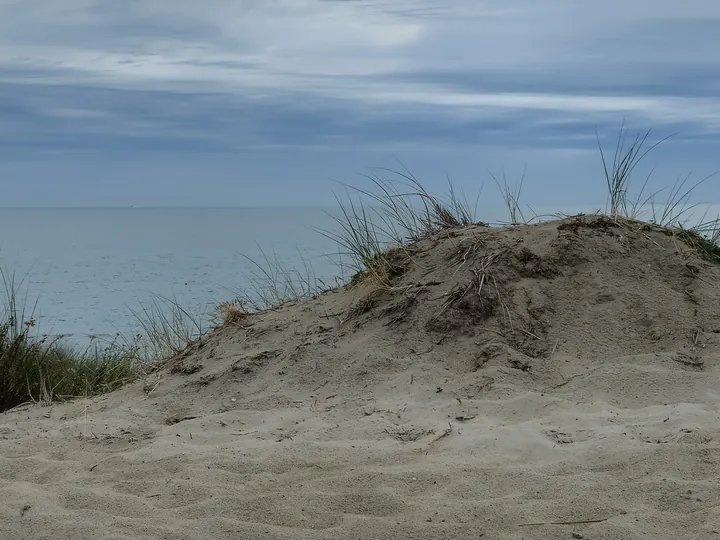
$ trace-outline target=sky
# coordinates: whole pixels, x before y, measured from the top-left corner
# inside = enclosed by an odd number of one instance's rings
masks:
[[[659,188],[690,172],[697,180],[720,170],[720,8],[718,0],[496,0],[0,0],[0,206],[221,206],[330,204],[344,182],[361,187],[374,168],[405,166],[431,190],[445,190],[448,176],[463,193],[481,191],[488,200],[499,195],[489,173],[516,181],[525,169],[524,198],[541,205],[603,204],[606,200],[597,137],[610,153],[623,121],[631,134],[651,130],[650,142],[674,135],[650,154],[645,162]],[[710,180],[697,190],[704,202],[720,202],[719,181]]]

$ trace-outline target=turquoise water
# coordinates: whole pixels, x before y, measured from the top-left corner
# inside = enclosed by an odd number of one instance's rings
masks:
[[[33,305],[37,299],[35,313],[40,333],[72,335],[77,338],[137,331],[137,322],[129,310],[148,304],[156,294],[176,299],[178,303],[195,314],[207,313],[217,302],[232,298],[237,289],[250,290],[257,270],[246,257],[262,263],[265,257],[279,261],[285,269],[313,273],[318,279],[331,280],[342,272],[336,263],[339,247],[314,229],[336,229],[335,223],[322,208],[129,208],[125,209],[0,209],[0,267],[26,280],[21,290]]]

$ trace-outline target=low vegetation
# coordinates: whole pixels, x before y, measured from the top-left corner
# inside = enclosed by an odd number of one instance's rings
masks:
[[[353,271],[350,286],[369,281],[380,287],[391,288],[394,252],[439,231],[480,224],[466,199],[457,195],[450,182],[446,198],[436,197],[428,192],[404,166],[400,171],[381,169],[379,174],[365,177],[371,182],[368,189],[347,186],[346,200],[337,199],[341,212],[336,218],[338,230],[321,232],[339,244]],[[597,139],[608,193],[607,215],[614,219],[644,220],[664,228],[695,249],[706,259],[720,263],[720,219],[711,220],[701,219],[699,224],[687,226],[698,204],[691,204],[691,197],[697,188],[713,176],[713,174],[691,184],[689,175],[678,178],[663,200],[664,189],[647,193],[651,172],[637,191],[633,187],[633,174],[639,164],[651,151],[671,137],[666,137],[649,145],[650,130],[630,138],[623,123],[611,162]],[[523,214],[520,200],[525,176],[525,170],[517,184],[510,185],[503,170],[501,180],[490,174],[497,185],[509,214],[509,224],[515,225],[529,222]]]
[[[412,173],[401,164],[403,170],[379,169],[372,175],[364,175],[370,183],[369,189],[347,186],[346,199],[336,198],[341,213],[331,216],[337,222],[338,230],[319,232],[339,245],[341,260],[347,261],[352,274],[349,284],[354,285],[368,280],[380,287],[390,287],[391,278],[398,268],[393,255],[409,243],[416,242],[440,231],[477,224],[476,213],[478,196],[472,208],[464,196],[457,193],[448,177],[448,191],[445,197],[433,196]]]
[[[150,300],[140,304],[139,308],[128,308],[135,320],[140,331],[131,341],[125,340],[123,346],[127,349],[136,351],[144,363],[148,363],[177,355],[186,349],[188,345],[203,335],[207,331],[203,324],[204,315],[202,311],[195,312],[186,307],[176,298],[169,298],[158,295],[153,295]]]
[[[92,342],[90,346],[81,350],[70,347],[60,337],[52,338],[38,334],[27,301],[20,301],[14,276],[0,270],[5,290],[6,308],[0,315],[0,412],[29,401],[48,403],[64,398],[94,395],[112,390],[142,375],[152,363],[177,355],[206,332],[202,324],[203,316],[182,308],[175,299],[157,298],[133,312],[143,332],[129,340],[119,337],[111,343]],[[346,198],[337,198],[339,213],[333,216],[338,226],[335,231],[318,231],[341,246],[338,264],[351,271],[344,281],[349,287],[368,283],[373,290],[392,290],[392,278],[399,272],[398,259],[411,254],[411,244],[433,235],[464,227],[487,224],[478,221],[476,212],[479,194],[473,205],[448,182],[448,192],[442,197],[433,195],[402,165],[401,170],[381,169],[365,178],[369,181],[369,189],[347,186]],[[663,190],[647,193],[649,174],[637,190],[632,189],[632,175],[641,160],[668,137],[648,146],[649,131],[630,139],[623,125],[611,162],[598,142],[608,194],[607,216],[613,219],[641,220],[662,228],[696,250],[706,260],[720,264],[720,219],[701,219],[698,225],[687,226],[693,212],[699,206],[690,203],[692,192],[711,177],[690,184],[690,175],[678,179],[662,201]],[[276,307],[290,301],[318,295],[332,287],[317,279],[312,266],[306,262],[301,270],[286,270],[276,256],[270,257],[262,251],[263,261],[250,261],[255,270],[250,279],[251,291],[239,291],[235,300],[218,303],[211,316],[215,325],[243,325],[250,313]],[[492,175],[502,195],[512,225],[527,223],[520,202],[525,172],[519,182],[511,188],[503,172],[502,181]]]
[[[0,275],[5,291],[6,309],[0,316],[0,412],[28,402],[39,402],[48,404],[61,399],[101,394],[116,389],[139,376],[138,349],[121,342],[101,343],[94,341],[82,351],[65,344],[61,336],[55,337],[36,335],[33,314],[27,311],[27,298],[19,298],[21,282],[17,282],[14,275],[0,269]]]
[[[680,239],[697,251],[700,256],[704,259],[715,263],[720,264],[720,219],[716,219],[709,222],[704,223],[689,229],[683,228],[679,228],[676,233]]]

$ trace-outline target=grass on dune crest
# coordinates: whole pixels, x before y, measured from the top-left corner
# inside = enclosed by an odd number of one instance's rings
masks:
[[[208,329],[203,325],[204,314],[200,312],[195,312],[176,298],[171,298],[155,294],[148,301],[140,302],[138,308],[127,307],[140,331],[131,340],[123,339],[123,346],[127,349],[136,351],[143,362],[147,364],[180,354],[192,343],[204,335]]]
[[[362,175],[370,184],[367,189],[346,185],[345,199],[336,196],[340,214],[331,216],[337,224],[337,230],[320,230],[320,234],[340,245],[340,258],[349,262],[348,266],[352,273],[351,285],[369,280],[381,287],[390,287],[391,276],[397,271],[391,252],[440,231],[478,224],[476,212],[479,193],[473,207],[464,196],[457,191],[448,177],[448,192],[443,196],[432,195],[423,185],[403,164],[400,170],[381,168],[371,175]]]
[[[60,337],[52,338],[38,334],[30,303],[19,295],[20,285],[14,275],[0,270],[5,293],[0,312],[0,412],[26,402],[50,403],[64,398],[96,395],[113,390],[163,365],[163,361],[178,355],[210,329],[203,326],[203,315],[193,313],[174,299],[158,297],[132,311],[142,331],[138,335],[105,343],[95,340],[83,350],[70,346]],[[448,191],[442,196],[431,194],[405,166],[398,170],[382,168],[364,177],[368,184],[365,188],[346,186],[345,198],[337,197],[339,211],[333,216],[338,228],[318,232],[338,244],[341,268],[346,267],[350,272],[341,282],[349,286],[367,284],[374,290],[393,291],[393,277],[399,272],[397,255],[412,255],[412,243],[436,234],[473,225],[488,226],[476,216],[480,189],[473,205],[448,181]],[[632,175],[642,160],[669,137],[649,145],[650,131],[631,137],[622,125],[612,160],[597,141],[609,199],[605,214],[615,219],[642,221],[661,227],[694,249],[705,259],[720,264],[720,218],[709,219],[705,215],[693,225],[688,225],[699,205],[691,202],[694,191],[711,177],[692,183],[689,175],[679,178],[670,189],[647,193],[650,175],[635,190]],[[288,302],[316,296],[333,287],[317,278],[312,265],[305,261],[299,270],[285,268],[276,256],[269,256],[261,249],[262,261],[249,260],[253,268],[249,290],[239,292],[235,299],[217,304],[212,320],[215,325],[242,324],[251,313],[277,307]],[[530,222],[523,215],[521,201],[525,171],[517,184],[510,186],[504,172],[500,179],[491,174],[501,193],[512,225]]]
[[[401,249],[436,232],[480,223],[466,198],[458,195],[450,181],[447,196],[441,197],[431,194],[404,165],[401,170],[380,169],[378,174],[364,177],[369,181],[369,188],[346,186],[346,199],[337,198],[340,213],[334,217],[338,225],[337,230],[320,232],[340,245],[342,255],[349,259],[354,274],[349,284],[369,281],[380,287],[389,287],[394,267],[392,250]],[[611,162],[597,139],[608,193],[608,206],[604,214],[616,219],[645,220],[666,229],[695,249],[708,260],[720,263],[720,219],[707,220],[705,215],[696,225],[688,226],[693,212],[700,206],[690,200],[696,189],[715,175],[708,176],[691,184],[689,175],[678,178],[671,188],[648,193],[650,173],[637,190],[633,185],[633,174],[639,164],[649,153],[672,136],[668,136],[649,145],[650,130],[631,138],[623,122]],[[490,173],[502,195],[512,225],[531,222],[524,217],[520,200],[525,179],[525,170],[515,186],[510,185],[504,172],[501,179]]]
[[[637,133],[632,140],[628,138],[628,131],[622,123],[611,164],[597,136],[597,141],[608,192],[608,206],[605,211],[609,216],[640,220],[644,219],[658,225],[669,228],[684,228],[691,214],[700,204],[691,202],[692,195],[698,187],[713,177],[715,172],[690,185],[691,173],[678,177],[671,187],[663,203],[658,202],[660,195],[667,191],[667,187],[647,194],[647,190],[654,168],[646,177],[639,189],[635,190],[635,194],[631,197],[631,190],[633,171],[648,154],[673,136],[669,135],[648,146],[647,142],[651,132]],[[704,222],[705,215],[695,227],[700,233],[707,232],[711,222]]]
[[[693,212],[702,205],[691,201],[696,189],[716,175],[715,173],[704,177],[694,183],[690,183],[691,173],[678,177],[671,186],[647,194],[647,189],[653,168],[631,198],[632,173],[641,161],[653,150],[673,136],[665,137],[648,146],[647,142],[651,132],[637,133],[633,139],[628,139],[628,132],[622,124],[612,162],[607,158],[598,138],[598,144],[608,191],[608,207],[605,212],[612,217],[643,221],[662,227],[697,251],[701,257],[711,262],[720,263],[720,216],[709,220],[706,213],[691,226]],[[663,192],[668,193],[664,200],[659,198]]]
[[[349,270],[343,281],[350,286],[367,283],[378,289],[392,290],[392,276],[398,272],[397,261],[398,250],[407,250],[411,244],[438,232],[475,225],[488,225],[477,218],[477,209],[482,189],[481,185],[473,204],[447,180],[448,188],[444,195],[432,194],[405,165],[398,161],[400,169],[378,168],[373,174],[361,175],[366,182],[365,188],[345,184],[344,198],[336,195],[338,213],[330,215],[337,227],[333,230],[321,230],[317,232],[339,245],[338,263],[342,270]],[[648,192],[652,171],[636,189],[633,176],[639,164],[654,150],[673,136],[668,136],[650,144],[651,131],[639,132],[632,137],[622,122],[612,158],[603,149],[598,135],[597,140],[609,202],[604,214],[616,219],[644,221],[661,227],[693,248],[705,259],[720,263],[720,218],[709,219],[704,215],[692,225],[693,214],[701,205],[691,201],[695,190],[715,175],[710,175],[692,183],[690,174],[679,177],[670,187]],[[270,258],[263,252],[263,262],[250,261],[257,270],[252,281],[253,293],[241,295],[231,301],[221,303],[216,310],[216,321],[241,320],[251,312],[274,307],[301,298],[315,296],[331,287],[316,278],[311,265],[306,264],[303,272],[285,270],[276,258]],[[509,217],[508,225],[526,224],[541,218],[529,206],[520,204],[526,173],[524,168],[520,179],[512,186],[503,170],[500,178],[489,172],[500,192]],[[528,219],[522,211],[524,205],[533,215]]]
[[[318,278],[311,261],[298,252],[300,267],[289,267],[279,259],[276,253],[268,254],[260,245],[258,247],[262,257],[257,260],[243,254],[251,269],[248,279],[249,287],[233,289],[234,297],[230,300],[221,302],[215,306],[211,314],[211,321],[217,325],[229,324],[242,325],[250,314],[277,308],[288,303],[307,298],[317,297],[324,292],[342,284],[338,277],[333,286]]]

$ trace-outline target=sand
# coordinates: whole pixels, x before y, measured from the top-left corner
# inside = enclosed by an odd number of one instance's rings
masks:
[[[368,283],[282,306],[219,329],[157,372],[110,395],[45,406],[28,405],[0,415],[0,538],[5,539],[420,539],[720,539],[720,266],[704,260],[677,237],[647,225],[588,217],[498,230],[478,227],[442,232],[393,255],[398,267],[390,290],[380,291]]]

